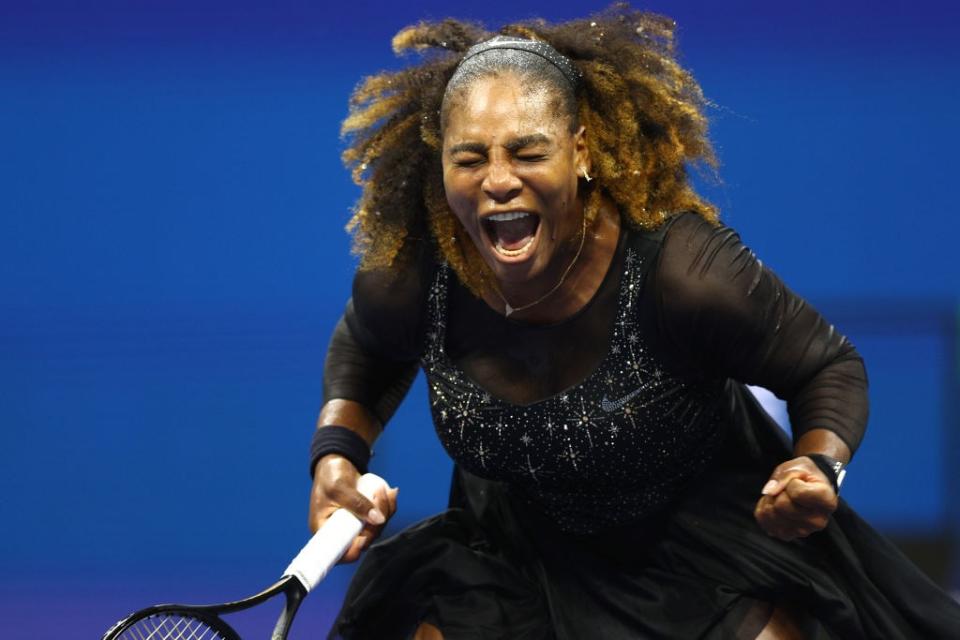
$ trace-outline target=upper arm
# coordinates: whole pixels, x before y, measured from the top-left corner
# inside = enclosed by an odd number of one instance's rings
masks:
[[[430,265],[420,262],[407,262],[395,269],[387,270],[358,271],[354,280],[352,298],[348,301],[343,317],[335,329],[328,348],[324,371],[324,404],[335,399],[350,400],[362,404],[382,423],[387,421],[405,395],[416,373],[423,342],[423,310],[429,273],[422,272]]]
[[[693,214],[677,219],[665,236],[653,283],[659,329],[686,363],[710,375],[728,377],[768,388],[788,402],[795,434],[818,426],[834,430],[854,449],[862,436],[867,418],[866,375],[862,360],[851,343],[808,303],[794,293],[744,245],[732,228],[714,225]]]
[[[370,353],[386,360],[397,361],[416,361],[419,357],[423,342],[424,304],[426,297],[428,270],[424,264],[407,264],[399,269],[381,269],[356,272],[354,279],[351,299],[347,305],[343,318],[353,337]]]

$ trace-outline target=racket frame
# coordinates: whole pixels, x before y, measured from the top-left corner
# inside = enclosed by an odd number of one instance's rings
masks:
[[[242,640],[236,631],[219,616],[236,612],[251,608],[281,593],[285,594],[285,606],[278,619],[270,640],[284,640],[287,636],[295,614],[308,592],[295,576],[285,576],[275,583],[257,594],[241,600],[209,605],[159,604],[134,612],[111,627],[103,637],[103,640],[114,640],[138,622],[154,615],[172,614],[181,613],[198,619],[223,635],[225,640]]]
[[[102,640],[116,640],[120,634],[130,628],[139,621],[155,615],[181,613],[194,617],[223,635],[226,640],[242,640],[236,631],[218,616],[251,608],[282,592],[286,594],[285,605],[271,635],[271,640],[285,640],[295,614],[304,598],[325,576],[331,567],[338,561],[362,528],[362,522],[343,508],[335,511],[300,551],[277,582],[256,594],[245,599],[218,604],[205,605],[164,604],[151,606],[134,612],[112,626],[104,635]],[[383,479],[371,473],[366,473],[358,480],[358,490],[370,500],[378,489],[386,490],[388,486]]]

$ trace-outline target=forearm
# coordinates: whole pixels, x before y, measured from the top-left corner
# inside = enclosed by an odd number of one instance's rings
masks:
[[[348,428],[361,436],[371,447],[384,428],[379,420],[363,405],[355,401],[342,399],[332,399],[324,404],[317,421],[317,429],[326,426],[339,426]]]
[[[416,362],[395,362],[378,357],[359,343],[345,320],[341,320],[333,334],[325,363],[324,380],[324,403],[317,421],[317,428],[311,443],[311,473],[316,474],[318,461],[335,453],[350,460],[358,470],[363,471],[369,461],[372,445],[409,389],[417,370]],[[329,427],[338,428],[326,432]]]
[[[852,453],[846,442],[831,430],[820,428],[815,428],[807,431],[795,442],[794,453],[797,457],[813,454],[823,454],[847,464],[850,460]]]
[[[323,420],[329,404],[345,402],[355,406],[346,408],[338,404],[331,407],[335,415],[344,414],[344,419],[350,419],[361,425],[373,423],[372,439],[376,437],[405,397],[417,373],[418,366],[415,360],[401,361],[387,359],[360,342],[346,320],[350,313],[349,308],[347,314],[337,325],[331,338],[324,369],[324,382],[323,389],[325,405],[318,424],[332,424]]]
[[[829,436],[811,437],[810,441],[824,446],[835,447],[852,457],[863,438],[869,413],[868,387],[867,374],[862,360],[850,343],[844,341],[830,359],[825,359],[816,372],[805,384],[788,395],[788,410],[796,444],[811,431],[826,431]],[[842,457],[826,453],[837,459]],[[824,350],[825,356],[831,350]],[[829,437],[830,442],[822,442]]]
[[[368,449],[372,447],[383,428],[379,420],[362,404],[355,401],[343,399],[332,399],[324,404],[317,421],[317,429],[333,426],[346,428],[360,436],[366,444]],[[326,456],[312,460],[312,467],[314,472],[322,459]]]

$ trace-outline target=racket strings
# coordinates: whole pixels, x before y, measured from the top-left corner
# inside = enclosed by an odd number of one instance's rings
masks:
[[[211,627],[204,621],[188,614],[174,613],[176,614],[157,614],[141,619],[124,631],[116,640],[230,640],[217,630]]]

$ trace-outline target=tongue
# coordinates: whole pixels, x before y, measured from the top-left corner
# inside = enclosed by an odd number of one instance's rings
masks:
[[[495,243],[501,247],[508,250],[516,250],[521,248],[526,245],[535,233],[538,221],[536,216],[529,215],[522,218],[509,221],[493,222],[492,225]]]

